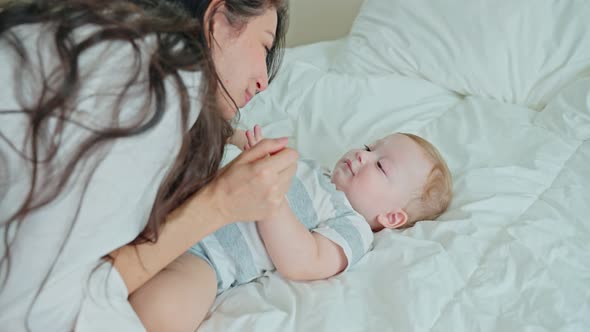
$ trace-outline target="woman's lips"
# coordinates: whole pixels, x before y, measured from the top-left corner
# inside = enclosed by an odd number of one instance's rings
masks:
[[[254,96],[247,91],[245,93],[245,105],[248,104],[248,103],[252,98]]]

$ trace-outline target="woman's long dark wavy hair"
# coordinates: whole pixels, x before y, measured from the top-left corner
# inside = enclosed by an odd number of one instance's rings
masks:
[[[219,168],[225,143],[233,132],[230,124],[221,117],[215,98],[218,87],[225,89],[216,73],[206,40],[203,17],[210,0],[179,1],[175,0],[38,0],[0,5],[0,44],[8,45],[17,55],[23,67],[30,64],[31,53],[37,55],[36,50],[27,50],[14,28],[22,25],[44,23],[44,29],[52,29],[58,64],[43,82],[38,82],[39,92],[36,103],[14,110],[0,109],[0,115],[20,113],[28,118],[26,147],[16,148],[0,131],[0,144],[3,139],[12,148],[14,156],[20,156],[30,169],[30,186],[26,197],[6,220],[0,220],[0,228],[4,228],[4,255],[0,259],[0,270],[5,272],[0,278],[0,293],[10,273],[10,257],[11,241],[29,214],[46,206],[66,191],[74,173],[83,170],[88,174],[83,183],[86,188],[98,163],[88,163],[100,149],[119,139],[140,135],[157,126],[165,112],[180,112],[184,134],[177,157],[160,185],[145,228],[132,243],[156,242],[161,227],[170,213],[212,180]],[[85,128],[93,133],[88,139],[79,143],[65,165],[59,165],[55,157],[60,148],[60,139],[65,123],[79,124],[71,116],[76,96],[86,77],[80,77],[79,58],[95,46],[113,41],[124,42],[132,46],[135,68],[130,71],[126,84],[119,94],[117,106],[126,98],[131,87],[140,84],[138,78],[142,70],[147,70],[144,76],[149,78],[145,90],[146,107],[135,109],[138,121],[131,126],[115,126],[97,129]],[[267,58],[270,79],[276,74],[282,53],[287,24],[287,0],[222,0],[223,12],[236,27],[270,8],[276,8],[278,20],[275,42]],[[188,120],[192,101],[178,71],[199,71],[203,74],[200,89],[201,112],[195,124],[190,127]],[[155,36],[156,46],[149,59],[147,69],[140,66],[142,55],[139,43],[147,36]],[[167,94],[164,81],[172,79],[180,102],[179,109],[165,109]],[[75,30],[84,26],[97,27],[92,34],[81,39],[74,38]],[[68,240],[66,238],[54,261],[53,267]],[[14,86],[23,90],[26,82],[14,82]],[[51,269],[37,292],[38,297],[50,274]],[[0,151],[0,161],[7,156]],[[69,230],[74,227],[76,216]],[[120,114],[120,109],[111,114]]]

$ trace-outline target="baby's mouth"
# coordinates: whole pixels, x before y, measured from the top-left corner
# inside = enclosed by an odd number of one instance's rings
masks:
[[[347,166],[354,177],[355,174],[352,168],[352,162],[350,160],[346,160],[345,162]]]

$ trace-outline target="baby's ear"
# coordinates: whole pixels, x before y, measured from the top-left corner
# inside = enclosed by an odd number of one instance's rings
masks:
[[[408,219],[407,213],[402,209],[396,209],[396,210],[386,213],[379,214],[377,217],[377,221],[385,228],[393,229],[403,227],[401,226],[405,225]]]

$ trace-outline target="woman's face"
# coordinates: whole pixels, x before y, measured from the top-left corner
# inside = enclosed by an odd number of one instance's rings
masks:
[[[213,17],[213,34],[214,40],[210,42],[212,56],[217,72],[227,91],[239,108],[244,107],[256,93],[265,90],[268,85],[267,55],[274,43],[275,33],[277,26],[277,14],[274,8],[269,9],[260,16],[250,18],[247,23],[240,28],[232,26],[221,9]],[[223,89],[219,87],[217,95],[223,116],[227,121],[235,116],[236,110],[234,105]]]

